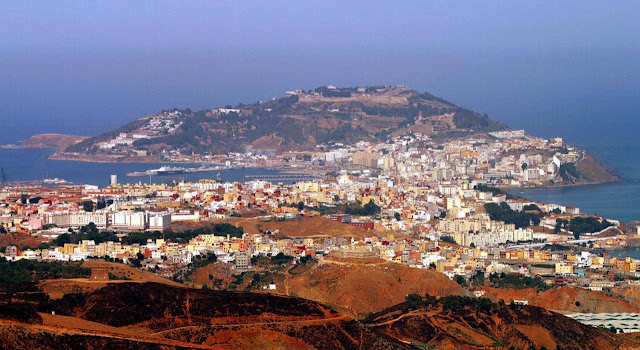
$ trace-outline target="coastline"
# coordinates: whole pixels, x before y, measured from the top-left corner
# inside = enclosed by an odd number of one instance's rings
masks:
[[[597,185],[604,184],[621,182],[625,181],[621,178],[618,178],[614,180],[584,182],[574,183],[559,183],[547,185],[533,186],[519,186],[499,185],[494,186],[504,190],[531,189],[546,189],[555,188],[576,187]]]
[[[205,163],[210,163],[215,164],[212,162],[205,162],[193,160],[189,161],[165,161],[155,158],[143,157],[120,159],[102,159],[90,158],[81,156],[77,157],[63,157],[57,156],[57,153],[53,153],[47,157],[47,159],[59,161],[71,161],[92,163],[113,164],[123,163],[128,164],[138,163],[143,164],[182,164]],[[616,176],[616,179],[612,180],[592,181],[587,181],[575,183],[559,183],[543,185],[523,186],[499,185],[495,187],[505,190],[532,189],[544,189],[595,185],[619,182],[625,181],[621,178]],[[300,174],[306,174],[311,173],[310,171],[301,169],[275,169],[285,172],[283,173]]]

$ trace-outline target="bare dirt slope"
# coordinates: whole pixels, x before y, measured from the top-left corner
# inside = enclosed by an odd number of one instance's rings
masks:
[[[495,301],[504,300],[507,304],[512,300],[528,300],[529,304],[561,312],[602,313],[631,312],[634,313],[640,312],[640,307],[632,304],[606,295],[602,293],[585,289],[568,286],[561,286],[563,287],[554,288],[541,292],[537,292],[533,289],[501,289],[484,287],[479,289],[487,291],[484,296]]]
[[[284,292],[289,295],[297,296],[316,301],[330,306],[348,315],[355,317],[362,317],[404,301],[407,294],[416,293],[423,295],[427,293],[437,296],[450,295],[462,295],[467,293],[463,288],[442,274],[433,271],[410,268],[398,264],[384,263],[355,264],[354,259],[345,262],[329,260],[322,262],[301,274],[287,278]]]
[[[345,224],[336,222],[327,218],[316,216],[318,217],[306,217],[292,220],[282,221],[264,221],[258,218],[232,218],[224,219],[223,221],[243,228],[245,232],[254,233],[259,233],[259,230],[268,231],[272,231],[279,230],[281,235],[292,237],[310,237],[337,236],[349,238],[353,237],[358,238],[371,236],[372,232]]]
[[[83,262],[82,266],[90,268],[93,267],[105,267],[109,268],[109,272],[121,278],[127,277],[134,282],[152,282],[165,284],[175,286],[182,286],[182,284],[162,277],[154,273],[135,268],[128,265],[117,263],[113,263],[100,260],[88,260]]]

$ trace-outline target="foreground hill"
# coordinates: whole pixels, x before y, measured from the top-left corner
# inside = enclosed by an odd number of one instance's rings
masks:
[[[260,149],[291,150],[308,150],[319,144],[330,142],[353,142],[364,140],[386,139],[391,134],[412,131],[435,136],[452,136],[481,131],[492,131],[507,128],[487,117],[458,106],[428,93],[421,93],[403,86],[379,86],[362,88],[345,88],[321,87],[311,91],[297,91],[288,93],[283,97],[247,105],[229,106],[198,111],[173,109],[139,119],[120,128],[91,138],[67,148],[65,152],[97,156],[108,154],[125,154],[130,150],[146,151],[149,156],[170,150],[178,150],[186,154],[193,152],[200,153],[222,154],[232,151],[243,151],[246,145]],[[127,135],[125,139],[117,138],[123,133]]]
[[[365,323],[370,327],[390,337],[419,346],[427,345],[447,349],[478,349],[485,348],[520,349],[637,349],[640,344],[637,339],[620,337],[604,330],[587,326],[556,313],[538,307],[528,306],[509,306],[502,304],[492,304],[489,299],[460,297],[453,296],[430,301],[428,305],[419,305],[424,302],[418,300],[397,305],[368,318]]]
[[[266,349],[353,349],[358,348],[377,349],[408,348],[402,344],[382,337],[358,323],[318,303],[298,298],[251,293],[199,290],[154,283],[111,283],[94,291],[68,294],[58,299],[51,299],[44,293],[27,285],[22,291],[0,294],[0,343],[11,348],[62,348],[66,346],[72,348],[194,348],[217,349],[251,348]]]
[[[92,291],[67,294],[57,299],[51,299],[34,284],[14,285],[11,292],[0,291],[0,343],[2,348],[21,349],[31,348],[50,349],[68,348],[79,349],[107,348],[132,349],[383,349],[455,348],[474,349],[482,348],[505,349],[615,349],[636,348],[640,344],[635,337],[621,336],[584,325],[558,314],[536,307],[519,307],[492,303],[488,300],[452,295],[439,298],[410,294],[403,303],[394,305],[368,317],[363,323],[316,302],[299,298],[258,293],[218,291],[185,288],[156,283],[113,282]],[[431,280],[424,280],[425,284],[432,285]]]

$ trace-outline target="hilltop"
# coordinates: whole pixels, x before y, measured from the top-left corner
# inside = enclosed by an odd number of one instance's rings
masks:
[[[132,150],[151,158],[161,152],[177,151],[183,154],[225,154],[229,152],[242,151],[248,146],[258,149],[285,151],[290,150],[309,150],[320,144],[332,142],[348,142],[384,140],[390,136],[412,131],[436,137],[450,137],[506,129],[504,125],[491,120],[488,116],[479,114],[427,93],[421,93],[404,86],[384,86],[353,88],[338,88],[330,86],[307,91],[299,90],[287,92],[284,97],[247,104],[195,111],[188,109],[173,109],[141,118],[119,128],[88,139],[68,147],[54,158],[77,158],[88,157],[100,160],[126,161],[133,155]]]

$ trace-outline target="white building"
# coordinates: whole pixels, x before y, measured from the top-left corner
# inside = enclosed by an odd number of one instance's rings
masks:
[[[110,226],[115,229],[134,230],[145,230],[148,226],[147,217],[144,212],[121,211],[110,214]]]
[[[43,220],[44,224],[52,224],[61,227],[79,227],[87,225],[90,223],[94,223],[99,228],[106,228],[107,224],[107,213],[103,211],[97,211],[95,212],[72,212],[50,213],[44,213]]]
[[[154,230],[162,231],[167,230],[171,228],[171,213],[156,213],[148,212],[148,222],[150,230]]]

